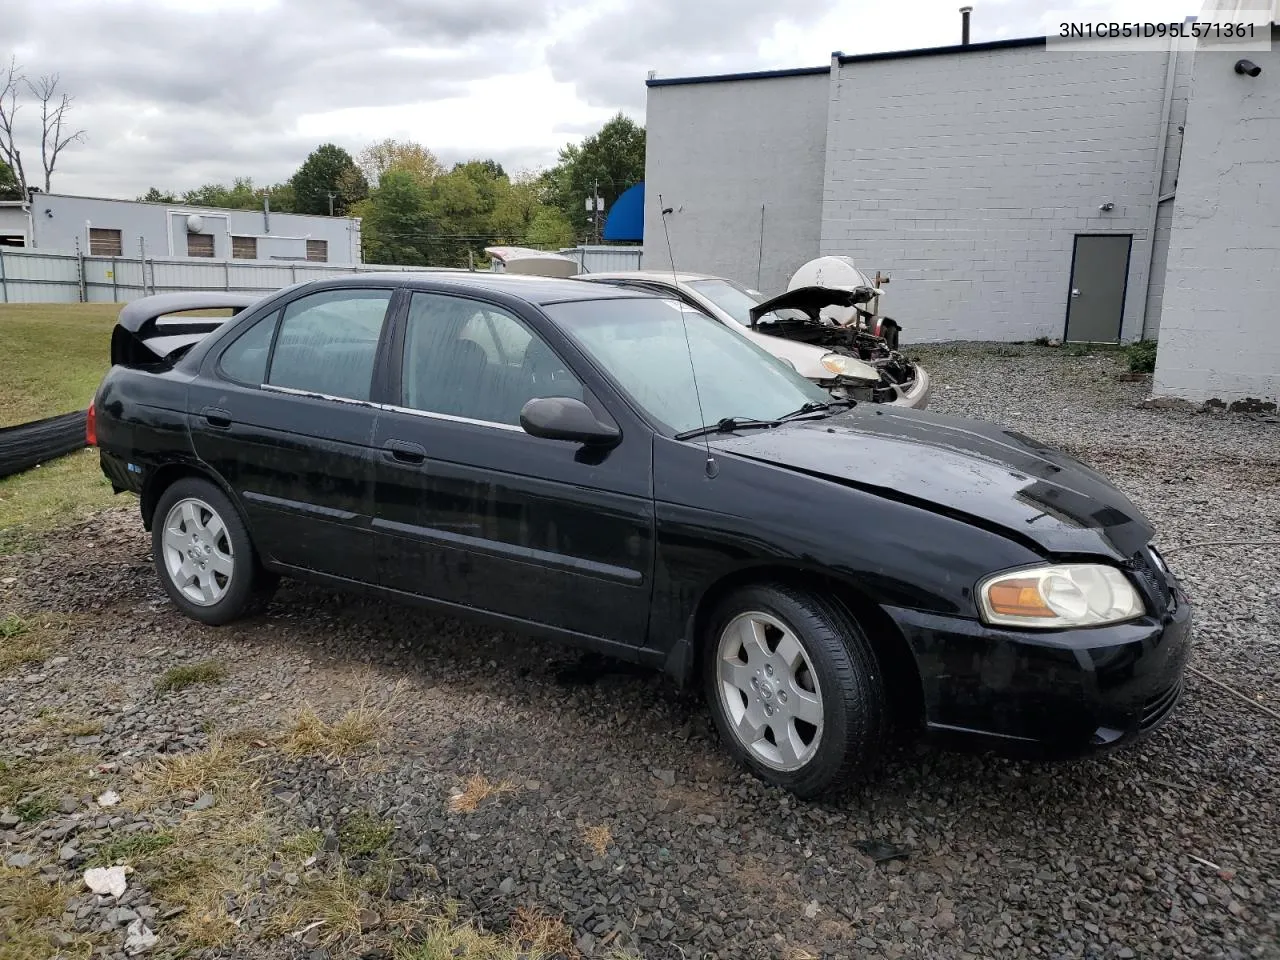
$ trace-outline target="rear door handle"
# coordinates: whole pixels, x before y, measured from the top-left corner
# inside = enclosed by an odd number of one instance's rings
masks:
[[[384,457],[403,463],[420,464],[426,460],[426,449],[420,444],[414,442],[395,439],[389,439],[383,443]]]
[[[221,428],[225,428],[231,426],[231,416],[229,412],[221,408],[207,406],[201,409],[201,416],[212,426]]]

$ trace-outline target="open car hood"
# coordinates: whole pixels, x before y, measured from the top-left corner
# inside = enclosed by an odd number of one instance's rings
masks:
[[[820,310],[829,306],[851,307],[868,302],[875,297],[876,291],[869,287],[842,288],[838,287],[807,286],[793,289],[754,306],[750,311],[751,326],[755,327],[762,316],[783,309],[796,309],[817,320]]]
[[[1063,556],[1108,554],[1120,561],[1133,557],[1151,538],[1153,529],[1136,507],[1106,479],[1069,456],[1017,432],[986,422],[880,405],[860,405],[844,414],[820,420],[787,424],[777,429],[747,432],[710,441],[727,452],[822,478],[989,527],[1044,553]]]

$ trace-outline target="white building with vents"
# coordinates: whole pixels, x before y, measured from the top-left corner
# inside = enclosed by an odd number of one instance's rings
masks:
[[[1139,52],[1106,45],[1069,53],[1033,38],[856,56],[833,54],[828,65],[804,69],[648,80],[644,261],[649,269],[669,263],[661,207],[677,268],[721,274],[766,291],[780,291],[798,266],[819,255],[850,255],[866,273],[891,276],[884,305],[915,341],[1064,339],[1110,343],[1160,337],[1155,393],[1192,399],[1275,401],[1280,393],[1280,57],[1280,47],[1243,52],[1228,42]]]

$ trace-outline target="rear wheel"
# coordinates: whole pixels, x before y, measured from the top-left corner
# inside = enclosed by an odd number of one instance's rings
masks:
[[[732,754],[759,777],[805,798],[838,788],[873,764],[890,726],[882,671],[863,629],[841,604],[781,585],[747,587],[726,598],[713,615],[703,646],[706,695],[719,733]]]
[[[157,503],[152,530],[153,559],[169,598],[187,615],[208,624],[219,625],[241,617],[268,597],[279,579],[261,569],[248,532],[230,500],[213,483],[196,478],[181,479],[165,490]]]

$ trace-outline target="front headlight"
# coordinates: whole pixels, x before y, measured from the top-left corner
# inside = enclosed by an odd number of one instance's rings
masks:
[[[862,360],[834,353],[830,353],[823,356],[820,360],[820,364],[828,371],[838,376],[850,377],[861,380],[867,380],[867,372],[870,368]]]
[[[1021,570],[994,575],[981,582],[977,593],[982,620],[993,625],[1044,628],[1085,627],[1113,623],[1135,618],[1146,613],[1143,601],[1127,578],[1117,568],[1099,564],[1063,564]]]

